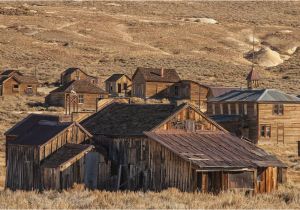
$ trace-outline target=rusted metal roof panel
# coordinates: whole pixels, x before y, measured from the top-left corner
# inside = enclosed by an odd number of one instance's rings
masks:
[[[251,168],[273,166],[286,167],[284,163],[253,144],[225,132],[205,132],[200,132],[194,133],[173,131],[171,132],[144,132],[147,136],[166,147],[184,159],[196,165],[200,168]]]

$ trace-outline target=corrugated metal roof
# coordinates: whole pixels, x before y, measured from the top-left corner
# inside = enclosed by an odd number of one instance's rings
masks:
[[[275,89],[244,89],[242,90],[234,90],[214,98],[210,98],[209,102],[260,102],[300,102],[300,98],[297,97],[280,91]]]
[[[212,131],[206,132],[208,131],[194,133],[188,132],[173,132],[144,132],[148,137],[163,145],[164,146],[187,161],[191,161],[195,165],[202,169],[215,168],[251,168],[272,166],[285,167],[287,166],[275,157],[269,154],[262,149],[253,144],[227,133],[223,132]]]

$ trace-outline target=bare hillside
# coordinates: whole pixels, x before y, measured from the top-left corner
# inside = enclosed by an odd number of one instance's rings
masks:
[[[244,78],[250,68],[249,55],[252,49],[253,33],[254,28],[255,54],[255,62],[265,78],[263,83],[264,87],[281,88],[294,93],[299,93],[299,69],[297,56],[292,56],[299,45],[300,31],[299,27],[300,7],[300,2],[127,2],[123,1],[115,2],[83,2],[15,3],[0,3],[0,58],[1,68],[14,68],[23,69],[32,73],[36,71],[40,80],[44,82],[53,82],[58,79],[58,73],[70,66],[79,66],[96,75],[100,75],[104,79],[113,72],[125,72],[131,75],[137,66],[173,67],[177,69],[183,78],[193,79],[206,83],[241,86],[245,84]],[[271,71],[277,65],[284,65],[284,71]],[[293,75],[286,78],[286,74]]]

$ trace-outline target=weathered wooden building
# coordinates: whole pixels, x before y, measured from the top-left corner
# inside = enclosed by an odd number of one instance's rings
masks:
[[[88,145],[82,145],[82,143],[90,143],[92,135],[87,131],[78,123],[66,122],[60,122],[58,116],[31,114],[11,128],[5,133],[6,137],[6,188],[14,190],[20,189],[25,190],[61,189],[71,188],[74,183],[83,183],[85,172],[84,162],[85,154],[92,150],[94,146]]]
[[[76,67],[72,67],[65,70],[65,71],[61,73],[61,85],[64,85],[69,83],[74,80],[84,80],[88,81],[93,84],[97,86],[99,85],[99,79],[96,77],[88,74],[81,69]]]
[[[96,187],[101,189],[160,190],[170,187],[175,187],[185,191],[193,191],[197,189],[208,192],[216,192],[224,189],[241,188],[248,188],[255,192],[267,192],[277,187],[277,174],[284,178],[285,165],[276,159],[250,143],[231,135],[223,128],[208,118],[196,108],[188,104],[183,104],[179,106],[158,104],[127,104],[115,103],[108,106],[81,122],[82,126],[94,135],[94,147],[101,146],[104,150],[105,158],[100,161],[95,161],[94,166],[101,176],[95,176]],[[159,137],[161,133],[169,135],[162,137],[167,138],[166,142]],[[261,185],[262,189],[257,188],[257,182]],[[265,180],[261,184],[260,178]]]
[[[193,104],[198,107],[199,107],[202,112],[206,112],[207,108],[207,101],[208,95],[210,88],[209,86],[190,80],[181,80],[181,81],[175,84],[171,87],[171,90],[170,99],[179,100],[185,101]]]
[[[45,99],[45,103],[51,106],[59,106],[64,107],[67,114],[74,112],[83,111],[94,111],[97,109],[97,105],[99,98],[108,98],[108,93],[103,90],[97,86],[85,80],[74,80],[50,92],[48,96],[47,95]]]
[[[148,98],[167,98],[170,96],[171,90],[171,86],[180,81],[180,78],[176,71],[177,70],[172,69],[156,68],[140,68],[139,66],[132,77],[132,95],[133,97]]]
[[[235,90],[227,93],[215,98],[210,99],[208,103],[208,110],[207,114],[229,131],[239,136],[243,136],[250,139],[255,143],[260,142],[294,143],[300,139],[300,113],[300,98],[282,92],[274,89],[245,89],[241,90]]]
[[[127,75],[123,74],[114,74],[109,77],[109,78],[105,80],[105,84],[106,92],[107,92],[112,96],[130,96],[131,94],[131,80]]]
[[[145,132],[146,136],[149,137],[149,159],[148,168],[150,177],[149,184],[151,189],[161,190],[170,187],[175,187],[185,191],[195,191],[216,193],[227,190],[239,190],[254,193],[259,193],[270,192],[278,188],[278,183],[285,180],[286,165],[277,159],[251,143],[236,137],[229,133],[222,131],[199,131],[193,132],[171,131],[157,131],[155,132]]]
[[[5,70],[7,71],[3,71],[0,75],[0,96],[21,95],[35,95],[37,94],[38,80],[33,76],[24,75],[20,72],[15,70]]]

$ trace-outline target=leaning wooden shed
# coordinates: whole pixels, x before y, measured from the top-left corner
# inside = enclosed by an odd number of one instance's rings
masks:
[[[85,130],[82,126],[77,123],[69,122],[59,122],[58,117],[46,115],[38,115],[32,114],[17,124],[5,133],[6,137],[6,167],[7,165],[6,174],[6,187],[14,190],[19,189],[28,190],[39,189],[43,189],[43,184],[41,181],[41,166],[44,160],[46,160],[69,143],[76,144],[80,144],[89,141],[91,138],[91,134]]]
[[[43,162],[41,166],[41,180],[43,187],[43,189],[47,190],[52,189],[67,189],[72,187],[74,183],[84,183],[85,177],[85,155],[93,149],[93,145],[70,144],[68,143],[63,146],[56,152]]]
[[[211,192],[215,193],[226,190],[241,190],[256,193],[270,192],[278,188],[278,182],[282,181],[278,174],[282,174],[285,170],[287,166],[273,156],[251,143],[234,136],[226,132],[220,131],[205,131],[193,132],[171,131],[157,131],[155,132],[144,132],[150,138],[149,145],[149,164],[148,162],[150,177],[150,189],[157,190],[161,190],[170,187],[175,187],[185,191],[192,191]]]

